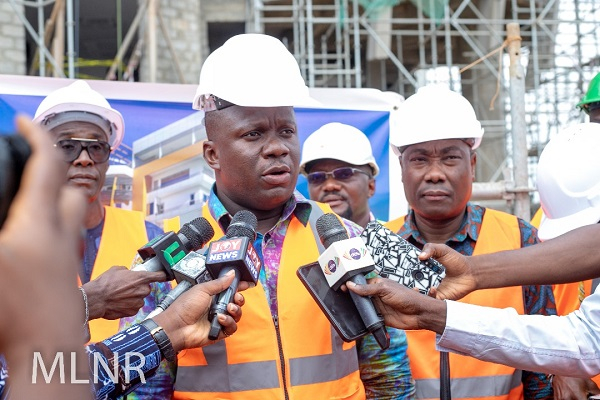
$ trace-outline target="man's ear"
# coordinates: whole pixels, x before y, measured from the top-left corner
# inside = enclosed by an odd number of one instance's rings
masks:
[[[375,178],[369,178],[368,187],[368,197],[371,198],[374,194],[376,190],[376,183]]]
[[[471,155],[471,165],[472,179],[473,183],[475,181],[476,169],[476,165],[477,157],[475,152],[474,151]]]
[[[203,144],[203,156],[207,164],[215,171],[220,169],[220,165],[217,146],[214,142],[210,140],[206,140]]]

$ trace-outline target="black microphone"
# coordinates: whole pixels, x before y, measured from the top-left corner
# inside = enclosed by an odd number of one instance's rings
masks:
[[[203,217],[199,217],[183,225],[178,233],[171,232],[167,232],[155,238],[138,250],[138,254],[142,257],[143,263],[132,268],[133,271],[145,271],[154,272],[163,271],[167,276],[167,280],[172,280],[176,277],[170,268],[186,256],[189,252],[197,250],[201,248],[213,237],[214,231],[209,222]]]
[[[349,280],[357,284],[366,284],[365,274],[375,269],[373,260],[360,237],[350,238],[338,218],[334,214],[328,213],[318,218],[316,222],[316,228],[323,245],[326,249],[318,260],[329,285],[332,289],[337,290],[344,283]],[[363,297],[351,291],[350,295],[366,328],[371,332],[382,349],[387,349],[390,344],[390,339],[382,318],[378,314],[370,297]]]
[[[225,314],[227,306],[232,301],[240,281],[257,282],[262,263],[253,245],[256,235],[257,220],[254,214],[246,210],[241,210],[234,215],[223,239],[211,242],[206,258],[206,267],[214,280],[221,277],[231,270],[235,271],[235,278],[229,287],[218,295],[212,304],[209,315],[211,326],[208,337],[212,340],[216,340],[221,329],[218,319],[217,314]]]

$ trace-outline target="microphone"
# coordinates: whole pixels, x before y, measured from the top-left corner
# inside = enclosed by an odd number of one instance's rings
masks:
[[[254,214],[246,210],[241,210],[236,213],[227,229],[225,238],[211,242],[206,258],[206,267],[214,280],[221,277],[231,270],[235,270],[235,277],[230,286],[216,297],[210,309],[209,318],[211,325],[208,337],[212,340],[217,340],[221,326],[218,321],[217,314],[226,312],[227,305],[231,302],[241,280],[257,282],[262,263],[253,245],[256,235],[257,220]]]
[[[431,288],[439,286],[445,275],[445,267],[439,262],[432,258],[422,261],[418,258],[421,250],[394,232],[375,221],[370,221],[360,235],[374,262],[375,269],[380,276],[398,282],[411,289],[417,289],[423,294],[428,294]]]
[[[200,249],[213,237],[214,231],[209,222],[203,217],[199,217],[183,225],[178,233],[171,232],[167,232],[155,238],[138,250],[138,254],[142,257],[143,263],[132,268],[133,271],[145,271],[154,272],[163,271],[167,276],[167,280],[173,280],[175,277],[171,267],[182,260],[187,253]]]
[[[317,260],[329,285],[334,290],[338,290],[341,285],[349,280],[357,284],[367,284],[364,274],[374,270],[374,262],[360,237],[350,238],[338,218],[333,213],[327,213],[318,218],[316,222],[317,232],[323,245],[326,249]],[[390,339],[383,320],[378,314],[370,297],[362,297],[351,291],[350,295],[359,314],[367,329],[371,332],[382,349],[387,349],[390,344]]]
[[[178,285],[170,291],[167,294],[159,304],[145,319],[152,318],[165,310],[181,295],[196,284],[205,282],[211,280],[206,269],[204,256],[194,251],[193,250],[171,268]]]

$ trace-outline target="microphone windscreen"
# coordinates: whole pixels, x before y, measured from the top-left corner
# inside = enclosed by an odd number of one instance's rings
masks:
[[[249,240],[254,241],[256,237],[257,219],[255,215],[251,212],[247,210],[239,210],[233,217],[231,222],[226,231],[226,238],[247,237]]]
[[[188,241],[187,246],[189,251],[194,251],[199,249],[211,240],[214,234],[214,230],[208,221],[204,217],[199,217],[183,225],[178,233],[186,237]]]
[[[316,224],[317,232],[324,247],[327,248],[333,243],[342,240],[348,239],[349,237],[345,229],[339,220],[334,214],[330,213],[326,213],[317,219]]]

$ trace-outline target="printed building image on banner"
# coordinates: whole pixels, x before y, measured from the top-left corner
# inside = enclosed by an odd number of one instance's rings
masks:
[[[144,210],[150,221],[161,224],[164,220],[186,222],[196,217],[201,204],[205,201],[215,176],[202,158],[202,142],[206,137],[202,121],[203,113],[191,109],[196,85],[157,84],[99,81],[88,81],[91,87],[105,96],[112,106],[123,115],[125,122],[125,137],[122,145],[114,150],[103,193],[103,202],[121,207]],[[376,194],[370,199],[371,209],[378,219],[385,220],[400,215],[406,207],[400,179],[392,176],[398,176],[398,160],[390,155],[388,138],[390,129],[396,126],[395,111],[402,100],[399,95],[371,89],[311,89],[311,95],[323,105],[318,108],[299,108],[295,110],[301,144],[313,132],[329,122],[339,122],[354,126],[364,132],[370,140],[375,158],[381,170],[377,180]],[[72,82],[66,79],[0,75],[0,131],[7,134],[14,131],[13,119],[18,112],[33,116],[38,105],[47,94]],[[299,176],[297,189],[308,197],[307,183],[305,177]]]

